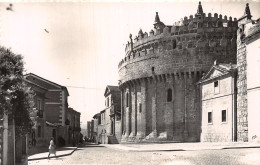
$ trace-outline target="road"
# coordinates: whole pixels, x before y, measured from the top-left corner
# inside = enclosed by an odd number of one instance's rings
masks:
[[[158,165],[162,164],[163,165],[221,165],[260,165],[260,148],[250,148],[236,149],[214,150],[183,151],[172,151],[152,152],[154,151],[146,152],[139,152],[127,151],[109,148],[103,146],[97,145],[86,145],[86,146],[78,148],[72,155],[63,157],[55,158],[48,160],[43,160],[29,161],[28,165],[48,165],[46,164],[55,165],[81,165],[85,164],[92,165],[115,165],[113,164],[122,165],[133,165],[131,164],[140,165],[152,165],[150,164]]]

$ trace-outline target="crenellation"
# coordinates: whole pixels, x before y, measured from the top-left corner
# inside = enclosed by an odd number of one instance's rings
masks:
[[[227,20],[227,16],[225,14],[224,19],[226,22]]]
[[[215,21],[218,17],[218,14],[216,13],[214,13],[214,15]]]

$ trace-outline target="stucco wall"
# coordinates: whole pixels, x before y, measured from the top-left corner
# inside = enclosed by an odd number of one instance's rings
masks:
[[[255,37],[255,38],[247,43],[247,87],[248,93],[247,91],[248,99],[248,141],[253,142],[251,141],[255,141],[260,142],[260,101],[259,103],[260,94],[260,46],[259,48],[260,42],[260,38],[259,34],[253,37]]]
[[[207,83],[202,85],[202,126],[201,141],[204,142],[228,142],[232,141],[233,129],[234,129],[233,122],[233,110],[234,98],[232,94],[233,94],[233,89],[232,78],[231,76],[229,77],[225,77],[217,80],[219,80],[219,93],[215,93],[214,90],[214,81],[217,81],[216,80],[207,82]],[[226,122],[222,122],[222,110],[226,110]],[[212,123],[208,123],[208,112],[212,112]]]

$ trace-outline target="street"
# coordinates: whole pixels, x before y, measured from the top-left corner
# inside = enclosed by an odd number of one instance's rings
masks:
[[[28,162],[29,165],[44,165],[48,164],[55,165],[67,165],[90,164],[118,164],[123,165],[142,164],[152,164],[156,165],[159,164],[168,165],[172,164],[177,165],[260,165],[260,148],[249,148],[233,149],[211,150],[184,151],[158,151],[154,152],[152,151],[148,152],[128,151],[116,149],[106,147],[101,145],[84,145],[86,146],[79,147],[72,155],[63,157],[39,160],[31,161]]]

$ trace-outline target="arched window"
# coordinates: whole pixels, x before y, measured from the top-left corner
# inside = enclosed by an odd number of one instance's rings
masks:
[[[167,91],[167,102],[171,102],[172,100],[172,89],[170,87]]]
[[[128,107],[129,103],[129,95],[130,94],[126,93],[126,107]]]

